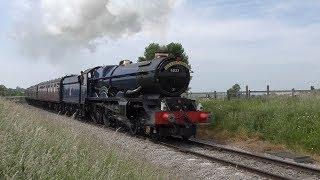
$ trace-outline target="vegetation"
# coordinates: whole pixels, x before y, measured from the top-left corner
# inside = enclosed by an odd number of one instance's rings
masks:
[[[240,90],[241,88],[239,84],[234,84],[228,91],[229,97],[238,97],[239,95]]]
[[[3,85],[0,85],[0,96],[23,96],[24,94],[24,89],[18,87],[15,89],[7,88]]]
[[[265,99],[252,99],[248,100],[234,99],[229,101],[225,100],[207,100],[202,102],[205,109],[212,112],[213,116],[212,126],[213,130],[218,132],[227,131],[231,136],[235,137],[243,133],[249,136],[254,136],[258,135],[261,139],[269,141],[278,144],[282,144],[291,149],[301,152],[308,152],[320,155],[320,97],[309,96],[307,97],[298,97],[294,98],[290,97],[276,97]]]
[[[161,172],[158,172],[149,165],[126,157],[119,157],[112,148],[105,146],[94,137],[73,130],[60,124],[45,120],[40,117],[44,117],[14,103],[7,102],[0,99],[0,179],[157,179]]]
[[[152,43],[150,44],[145,48],[144,57],[139,57],[139,62],[143,61],[150,60],[154,59],[155,55],[155,52],[160,51],[165,51],[176,56],[181,56],[183,61],[187,62],[188,64],[188,56],[185,51],[183,47],[180,43],[176,43],[172,42],[172,43],[165,45],[160,45],[157,43]]]

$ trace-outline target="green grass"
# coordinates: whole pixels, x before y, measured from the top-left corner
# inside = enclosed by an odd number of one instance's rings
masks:
[[[93,137],[85,134],[78,133],[57,123],[51,123],[42,119],[36,114],[19,105],[4,101],[0,99],[0,179],[154,179],[161,178],[163,172],[159,171],[149,164],[127,157],[120,157],[112,147],[107,147]]]
[[[250,136],[251,135],[258,134],[263,139],[275,143],[284,145],[290,149],[302,152],[308,152],[320,155],[320,98],[317,96],[309,96],[301,98],[283,97],[275,97],[268,99],[233,100],[229,101],[225,100],[204,100],[202,102],[206,110],[211,111],[213,115],[212,122],[212,130],[217,131],[227,130],[229,132],[234,136],[244,132]]]

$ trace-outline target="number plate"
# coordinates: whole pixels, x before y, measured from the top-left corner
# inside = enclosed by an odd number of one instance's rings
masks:
[[[177,69],[173,68],[169,70],[171,71],[170,72],[176,73],[180,72],[180,69]]]

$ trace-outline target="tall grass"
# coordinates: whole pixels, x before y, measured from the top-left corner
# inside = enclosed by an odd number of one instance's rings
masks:
[[[26,110],[13,103],[6,102],[0,99],[0,179],[151,179],[158,178],[162,174],[150,165],[128,157],[121,157],[116,153],[112,147],[107,147],[93,137],[75,132],[66,127],[62,127],[56,123],[52,123],[45,121],[35,114]]]
[[[229,101],[225,100],[208,100],[202,102],[206,110],[211,111],[213,115],[212,124],[214,132],[215,131],[227,130],[234,136],[244,132],[249,135],[258,134],[263,139],[276,143],[283,144],[289,148],[295,150],[320,154],[320,97],[307,96],[309,97],[298,97],[294,98],[290,97],[275,97],[268,99],[233,100]]]

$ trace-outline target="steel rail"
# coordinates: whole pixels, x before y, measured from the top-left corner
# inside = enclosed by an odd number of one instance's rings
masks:
[[[157,141],[155,141],[155,143],[174,149],[180,152],[188,154],[201,158],[206,159],[211,161],[220,163],[226,165],[230,165],[236,168],[240,168],[241,169],[267,178],[276,179],[280,179],[291,180],[296,179],[291,177],[283,176],[278,174],[272,173],[268,171],[262,170],[254,167],[248,166],[245,165],[237,162],[211,156],[193,151],[187,148],[183,148],[179,146],[174,145],[169,143]]]
[[[281,166],[284,166],[293,168],[297,170],[301,170],[305,172],[310,172],[308,173],[316,174],[320,176],[320,169],[314,167],[296,163],[279,159],[271,157],[264,156],[259,154],[252,153],[240,150],[232,149],[233,148],[224,147],[220,145],[212,144],[207,143],[200,140],[192,139],[191,139],[188,141],[196,145],[209,148],[210,149],[214,149],[214,150],[230,152],[236,154],[237,154],[251,158],[259,159],[259,160],[271,162],[271,163],[275,164],[275,163]]]

